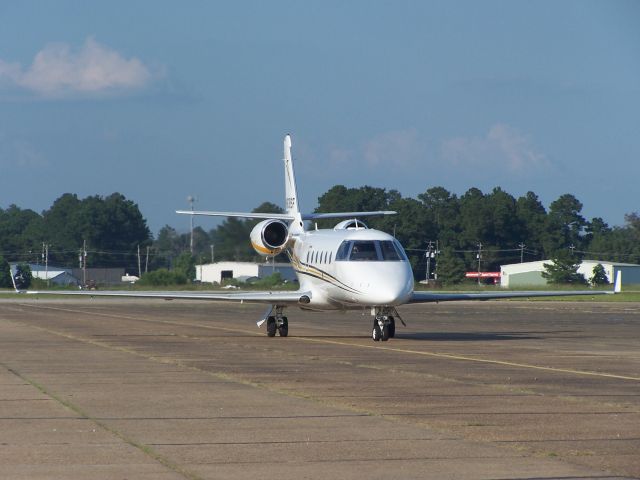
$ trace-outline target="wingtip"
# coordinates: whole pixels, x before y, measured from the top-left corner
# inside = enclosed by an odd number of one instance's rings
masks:
[[[621,276],[622,278],[622,273],[619,269],[616,273],[616,275],[614,287],[614,293],[621,293],[622,291],[622,281]]]

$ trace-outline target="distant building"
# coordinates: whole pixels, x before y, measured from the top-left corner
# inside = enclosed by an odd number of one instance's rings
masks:
[[[73,275],[71,269],[68,269],[51,265],[48,266],[36,264],[28,264],[32,273],[32,277],[49,282],[55,285],[67,286],[70,285],[80,285],[80,280]],[[10,263],[10,266],[12,275],[15,275],[18,263]]]
[[[542,261],[528,262],[505,265],[501,266],[501,286],[506,287],[539,286],[543,286],[548,283],[541,273],[545,271],[544,264],[553,262],[550,260],[544,260]],[[613,283],[618,270],[622,272],[622,281],[623,285],[636,284],[640,284],[640,265],[624,263],[593,260],[584,260],[579,265],[578,272],[584,275],[588,281],[593,275],[593,269],[597,264],[601,264],[604,268],[610,283]]]
[[[243,281],[252,278],[263,278],[271,275],[276,272],[280,273],[283,279],[290,281],[296,280],[296,276],[292,266],[288,263],[273,263],[233,262],[216,262],[218,263],[208,264],[196,265],[196,281],[212,283],[221,283],[226,279],[236,279]]]
[[[125,274],[125,268],[108,268],[88,267],[86,270],[86,283],[94,283],[100,285],[114,285],[122,283],[122,278]],[[82,282],[84,276],[82,268],[72,268],[72,274]]]

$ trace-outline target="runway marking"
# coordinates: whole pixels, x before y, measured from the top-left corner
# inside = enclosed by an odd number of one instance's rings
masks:
[[[292,340],[306,341],[306,342],[344,346],[368,349],[382,350],[392,352],[462,361],[481,363],[529,369],[558,373],[566,373],[576,375],[636,381],[640,381],[640,377],[631,376],[564,368],[543,366],[498,360],[443,353],[407,349],[378,345],[370,345],[319,338],[290,336],[287,341]],[[179,326],[193,326],[208,329],[215,329],[248,334],[261,337],[261,332],[252,332],[248,330],[200,324],[184,323],[161,320],[155,320],[125,315],[118,315],[106,313],[70,309],[58,307],[24,304],[18,304],[26,307],[64,311],[78,314],[95,315],[121,319],[126,319],[156,323],[161,323]]]
[[[457,360],[500,365],[554,372],[557,373],[568,373],[577,375],[592,376],[636,381],[640,381],[640,377],[629,376],[605,373],[544,366],[490,359],[486,359],[452,354],[422,351],[375,345],[368,345],[324,339],[293,337],[302,340],[311,342],[324,343],[339,345],[373,349],[379,349],[387,351],[410,354]]]

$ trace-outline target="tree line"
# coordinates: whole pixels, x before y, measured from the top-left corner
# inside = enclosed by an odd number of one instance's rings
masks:
[[[487,193],[473,187],[459,196],[441,187],[430,188],[416,198],[404,197],[396,190],[366,186],[355,188],[336,185],[318,198],[317,212],[395,210],[397,215],[365,219],[368,226],[394,234],[406,248],[418,279],[426,277],[426,252],[432,253],[431,268],[442,280],[449,281],[463,277],[465,271],[497,271],[501,264],[565,257],[640,263],[640,216],[636,213],[626,214],[624,226],[611,227],[601,218],[586,219],[582,214],[583,204],[572,194],[563,194],[546,208],[533,191],[517,198],[498,187]],[[69,192],[58,198],[49,209],[40,214],[14,205],[0,211],[0,253],[9,261],[43,263],[43,244],[48,246],[48,262],[60,266],[76,266],[86,244],[88,266],[104,267],[119,266],[132,273],[179,267],[189,274],[193,263],[227,260],[246,261],[262,260],[249,244],[249,233],[257,221],[229,218],[216,227],[206,230],[201,226],[195,227],[193,233],[193,256],[184,252],[190,252],[190,232],[180,232],[166,224],[154,239],[138,206],[117,192],[106,197],[92,196],[81,199]],[[253,211],[281,213],[283,208],[265,201]],[[318,228],[333,227],[333,222],[318,222]]]

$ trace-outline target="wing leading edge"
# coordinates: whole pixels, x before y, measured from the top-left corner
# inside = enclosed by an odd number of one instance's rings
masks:
[[[23,291],[22,294],[35,295],[65,295],[74,296],[107,297],[152,298],[172,300],[174,299],[191,300],[219,301],[242,302],[278,304],[284,305],[301,304],[308,303],[312,293],[304,291],[297,291],[293,292],[287,291],[237,292],[224,293],[194,292],[145,291],[138,292],[118,291]]]
[[[442,293],[426,292],[422,291],[413,293],[408,303],[423,303],[449,301],[478,300],[504,299],[515,298],[553,297],[570,296],[605,295],[619,293],[622,291],[622,273],[617,271],[613,290],[609,291],[596,290],[572,291],[527,291],[505,292],[462,293]]]
[[[484,300],[518,298],[548,297],[596,295],[613,294],[613,291],[573,291],[569,292],[539,291],[523,291],[521,292],[507,292],[485,293],[444,293],[422,292],[414,292],[408,303],[424,303],[435,302],[452,301],[475,300],[473,301]]]

